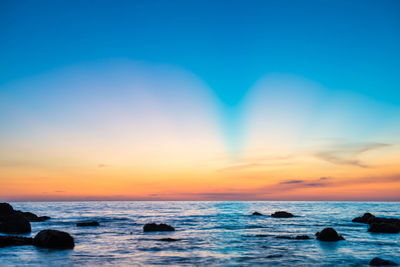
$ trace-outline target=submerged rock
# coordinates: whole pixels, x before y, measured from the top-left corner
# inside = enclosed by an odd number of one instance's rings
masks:
[[[295,237],[287,236],[284,235],[280,236],[275,236],[275,238],[284,239],[290,239],[305,240],[312,239],[309,236],[305,235],[298,235]]]
[[[177,239],[171,238],[163,238],[161,239],[159,240],[161,241],[172,242],[179,241]]]
[[[22,237],[18,236],[0,236],[0,247],[13,246],[32,245],[33,243],[33,238]]]
[[[79,227],[94,226],[98,226],[100,225],[99,222],[95,221],[90,221],[92,222],[82,222],[75,224]]]
[[[397,266],[398,264],[394,262],[387,260],[382,259],[378,257],[376,257],[372,259],[369,263],[369,265],[374,266]]]
[[[258,212],[253,212],[252,215],[260,216],[264,215]]]
[[[383,222],[379,223],[374,223],[370,224],[370,226],[368,230],[369,232],[382,233],[399,233],[400,231],[400,225],[393,223],[388,223]]]
[[[339,236],[335,229],[331,228],[326,228],[321,231],[322,232],[317,232],[316,235],[318,240],[323,241],[333,242],[336,241],[343,240],[345,239],[341,236]]]
[[[273,217],[276,218],[287,218],[294,217],[294,215],[288,212],[284,211],[278,211],[270,215]]]
[[[171,226],[166,224],[160,223],[162,224],[150,223],[149,224],[145,224],[143,228],[144,232],[159,231],[175,231],[174,227]]]
[[[293,239],[293,237],[289,236],[282,235],[280,236],[275,236],[275,238],[282,239]]]
[[[352,220],[352,222],[364,223],[368,223],[369,220],[376,218],[375,216],[370,213],[363,213],[365,214],[361,217],[357,217]]]
[[[306,240],[311,239],[309,236],[305,235],[298,235],[294,238],[297,239]]]
[[[23,216],[19,214],[15,213],[12,214],[7,216],[5,216],[1,217],[0,222],[0,232],[7,233],[30,233],[31,231],[31,226],[28,220]]]
[[[38,233],[35,237],[33,241],[33,243],[35,246],[47,248],[67,249],[71,249],[75,246],[73,237],[69,234],[65,232],[56,230],[46,229],[48,230],[43,230]]]

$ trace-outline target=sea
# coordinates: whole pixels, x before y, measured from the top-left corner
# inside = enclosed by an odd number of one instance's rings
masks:
[[[51,216],[50,220],[42,222],[32,222],[32,233],[23,236],[34,237],[40,230],[53,229],[69,232],[75,239],[75,248],[68,250],[45,249],[32,246],[19,246],[0,248],[0,266],[367,266],[371,258],[378,257],[400,263],[400,234],[380,234],[367,232],[368,225],[352,222],[353,218],[369,212],[377,216],[400,218],[400,202],[336,202],[242,201],[89,201],[87,202],[11,202],[14,209],[33,212],[39,216]],[[315,233],[327,227],[333,227],[346,240],[335,242],[322,242],[315,239]],[[175,228],[175,232],[143,232],[144,223],[168,223]],[[273,218],[269,214],[281,210],[289,212],[297,216],[292,218]],[[275,237],[281,235],[295,236],[300,235],[310,235],[311,240],[280,239]],[[94,221],[101,223],[99,227],[77,227],[76,222]],[[265,216],[251,216],[254,211],[261,212]],[[162,241],[163,238],[174,238],[174,242]]]

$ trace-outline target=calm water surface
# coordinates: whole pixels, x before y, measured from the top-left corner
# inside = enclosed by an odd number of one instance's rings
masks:
[[[50,228],[69,232],[75,239],[76,247],[72,250],[53,250],[37,248],[32,246],[0,248],[0,266],[127,266],[168,265],[183,266],[187,265],[236,266],[258,265],[273,266],[366,266],[371,259],[377,256],[400,263],[400,234],[375,234],[367,232],[367,225],[350,222],[353,218],[367,212],[382,216],[400,218],[400,203],[357,202],[177,202],[103,202],[21,202],[11,203],[15,209],[33,212],[39,216],[44,215],[53,217],[47,222],[32,222],[32,233],[24,236],[34,236],[38,231]],[[333,243],[310,240],[297,240],[275,239],[275,235],[287,235],[306,234],[314,238],[314,234],[326,227],[333,227],[347,240]],[[143,225],[150,222],[165,222],[175,227],[176,231],[167,233],[143,233]],[[286,210],[300,217],[280,219],[267,216],[251,216],[252,211],[257,211],[268,215],[277,210]],[[76,221],[95,220],[100,222],[101,227],[76,227]],[[175,242],[166,242],[159,239],[168,237],[179,240]]]

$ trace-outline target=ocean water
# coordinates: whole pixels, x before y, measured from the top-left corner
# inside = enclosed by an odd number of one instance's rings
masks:
[[[250,202],[191,202],[167,201],[163,202],[137,201],[105,202],[19,202],[11,203],[15,209],[33,212],[39,216],[44,215],[53,217],[50,221],[32,223],[32,233],[24,236],[33,236],[42,229],[55,229],[68,232],[74,237],[76,247],[72,250],[57,250],[38,248],[30,246],[0,248],[0,266],[152,266],[163,265],[186,266],[250,266],[367,266],[369,261],[376,256],[400,263],[400,234],[376,234],[367,232],[367,225],[350,222],[353,218],[367,212],[380,216],[400,218],[400,203],[366,202],[274,202],[270,201]],[[326,227],[334,227],[347,240],[336,242],[321,242],[315,239],[307,240],[298,240],[276,239],[276,235],[290,235],[305,234],[315,238],[314,234]],[[175,232],[161,232],[143,233],[143,225],[150,222],[167,223],[176,228]],[[269,216],[273,211],[284,210],[299,216],[292,218],[273,218]],[[95,220],[100,222],[100,227],[76,227],[76,221]],[[168,237],[177,239],[176,243],[159,240]],[[253,211],[261,212],[267,216],[250,216]]]

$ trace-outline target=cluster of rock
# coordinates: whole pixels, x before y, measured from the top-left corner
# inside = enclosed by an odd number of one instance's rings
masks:
[[[74,247],[74,240],[72,236],[65,232],[56,230],[46,229],[48,230],[43,230],[38,233],[34,238],[27,237],[13,236],[0,236],[0,247],[12,246],[33,245],[38,247],[49,248],[66,249],[70,249]]]
[[[38,222],[45,221],[51,218],[47,216],[38,216],[30,212],[25,212],[12,209],[14,208],[10,204],[6,203],[0,203],[0,232],[5,233],[31,233],[31,227],[30,222]]]
[[[11,246],[33,245],[38,247],[53,248],[60,248],[62,249],[74,247],[74,238],[67,233],[62,231],[47,229],[39,232],[34,238],[15,236],[0,236],[0,247]],[[9,203],[0,203],[0,232],[4,233],[23,234],[32,232],[30,222],[42,222],[51,218],[47,216],[38,216],[30,212],[26,212],[15,210]]]
[[[400,219],[390,218],[377,217],[369,213],[365,213],[363,216],[354,218],[352,221],[355,222],[369,224],[368,232],[385,233],[400,233]],[[317,240],[321,241],[330,242],[336,242],[344,239],[344,237],[338,234],[336,230],[332,228],[328,227],[319,232],[315,233]],[[370,261],[369,265],[374,266],[386,266],[393,265],[397,266],[398,265],[394,262],[376,257]],[[278,218],[288,218],[295,217],[294,215],[288,212],[284,211],[278,211],[270,215],[271,217]],[[311,239],[310,237],[306,235],[289,236],[283,235],[275,236],[275,238],[282,239],[298,239],[302,240]],[[258,212],[253,212],[252,215],[259,216],[264,215]],[[261,237],[268,236],[266,235],[256,235]]]
[[[369,227],[368,232],[385,233],[399,233],[400,231],[400,221],[399,219],[391,218],[377,217],[373,215],[370,213],[365,213],[363,216],[354,218],[352,221],[355,222],[369,224]]]

